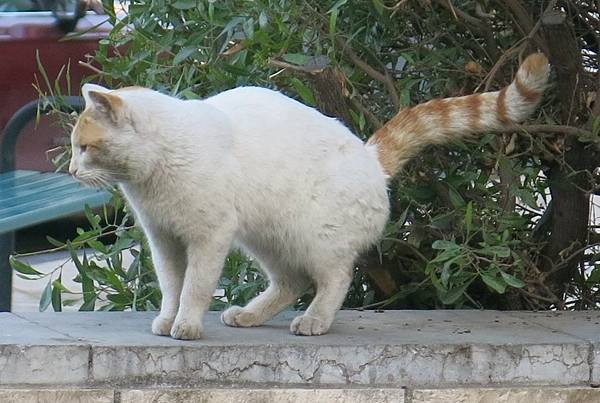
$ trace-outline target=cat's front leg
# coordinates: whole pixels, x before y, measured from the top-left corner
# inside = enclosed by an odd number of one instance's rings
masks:
[[[222,231],[211,234],[211,239],[200,237],[191,241],[187,249],[187,265],[184,282],[179,305],[179,309],[170,333],[172,338],[189,340],[200,338],[203,330],[202,321],[204,315],[208,309],[223,267],[224,261],[231,245],[232,235],[229,231]]]
[[[172,326],[179,308],[179,302],[183,285],[186,262],[185,248],[182,242],[160,230],[152,228],[145,228],[151,251],[153,263],[156,271],[162,295],[161,309],[160,313],[154,320],[152,324],[152,332],[157,335],[168,336],[170,334]]]

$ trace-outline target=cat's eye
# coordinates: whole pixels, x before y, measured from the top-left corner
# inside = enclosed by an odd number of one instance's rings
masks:
[[[86,152],[86,151],[88,147],[87,145],[80,145],[80,152],[82,153]]]

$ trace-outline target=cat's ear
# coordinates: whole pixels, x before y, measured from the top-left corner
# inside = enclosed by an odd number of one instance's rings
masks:
[[[82,91],[86,104],[96,110],[97,112],[106,117],[111,121],[116,124],[120,122],[123,116],[123,100],[118,96],[110,93],[110,90],[100,86],[92,84],[86,84],[82,87]]]
[[[85,83],[82,87],[81,91],[86,105],[91,106],[93,105],[93,100],[90,98],[89,93],[93,91],[96,92],[104,93],[108,93],[111,91],[110,90],[106,88],[99,85],[89,83]]]

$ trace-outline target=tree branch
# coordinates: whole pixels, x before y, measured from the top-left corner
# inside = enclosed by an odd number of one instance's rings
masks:
[[[543,133],[562,134],[572,136],[592,136],[592,132],[587,130],[571,126],[564,125],[537,124],[539,125],[520,125],[508,126],[500,130],[502,132],[508,132],[521,131],[529,133]]]
[[[476,33],[484,39],[487,45],[485,49],[492,60],[495,60],[499,58],[499,52],[495,37],[492,32],[488,23],[483,21],[478,18],[473,16],[454,6],[450,0],[436,0],[436,3],[449,10],[457,21]]]
[[[530,32],[527,36],[528,39],[532,39],[535,43],[544,53],[548,54],[548,48],[542,37],[538,32],[540,25],[540,19],[535,24],[529,13],[520,0],[505,0],[504,4],[508,7],[513,15],[517,20],[520,27],[522,28],[523,32]],[[552,0],[548,5],[542,15],[553,9],[557,2],[556,0]]]
[[[387,72],[381,73],[362,60],[342,38],[336,36],[336,43],[354,64],[372,78],[384,85],[390,95],[392,103],[397,110],[400,108],[400,103],[398,94],[393,79]]]
[[[369,122],[375,131],[382,127],[383,123],[366,107],[355,97],[350,97],[349,99],[352,105],[356,109],[365,115],[365,117]]]

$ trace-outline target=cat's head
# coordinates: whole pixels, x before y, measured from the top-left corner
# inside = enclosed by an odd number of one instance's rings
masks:
[[[120,182],[126,182],[132,180],[144,170],[140,166],[139,149],[140,138],[135,128],[135,124],[130,106],[123,95],[122,90],[113,91],[97,85],[85,84],[82,88],[82,93],[85,100],[86,108],[80,115],[71,134],[72,155],[69,170],[72,176],[83,183],[97,187],[101,187]]]

